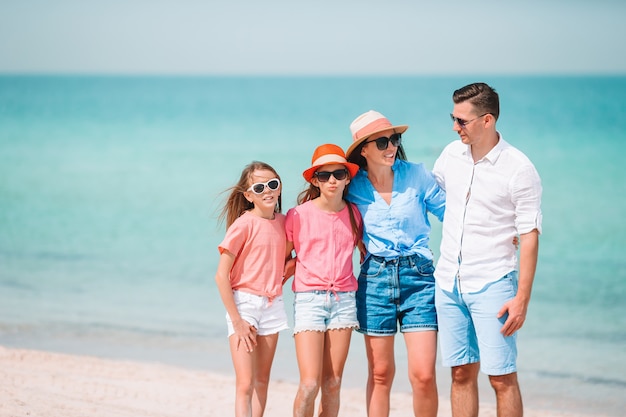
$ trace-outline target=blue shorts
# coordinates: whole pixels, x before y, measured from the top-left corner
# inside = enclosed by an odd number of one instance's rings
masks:
[[[234,300],[241,317],[257,329],[257,335],[264,336],[274,334],[289,328],[282,295],[277,297],[270,303],[269,298],[236,290],[233,293]],[[235,333],[230,316],[226,314],[228,330],[228,337]]]
[[[516,372],[516,360],[517,356],[516,337],[517,333],[508,337],[503,336],[500,331],[508,316],[507,314],[498,320],[497,315],[503,304],[514,297],[517,292],[517,272],[513,271],[499,280],[488,285],[478,292],[459,294],[456,283],[452,293],[442,290],[437,284],[436,295],[436,303],[438,319],[440,324],[439,339],[443,366],[451,367],[480,362],[481,371],[488,375],[504,375]]]
[[[400,332],[410,332],[432,330],[437,330],[437,320],[434,302],[435,282],[433,274],[434,268],[432,261],[420,255],[405,256],[389,260],[376,256],[371,255],[362,263],[358,283],[358,288],[356,298],[358,322],[360,327],[358,331],[371,336],[384,336],[397,334],[399,322]]]
[[[334,329],[353,328],[359,327],[356,314],[355,292],[345,292],[309,291],[307,292],[296,292],[294,298],[294,334],[304,331],[318,331],[323,332]]]

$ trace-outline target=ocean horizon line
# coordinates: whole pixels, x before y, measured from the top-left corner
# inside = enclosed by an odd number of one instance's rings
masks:
[[[537,72],[515,73],[457,73],[453,72],[447,73],[294,73],[252,73],[234,72],[230,73],[178,72],[102,72],[80,71],[0,71],[0,77],[5,78],[17,77],[32,78],[40,77],[63,78],[69,77],[86,78],[172,78],[176,79],[185,78],[239,78],[243,79],[250,78],[289,79],[343,79],[347,78],[364,79],[389,78],[424,78],[441,79],[477,77],[496,79],[509,78],[523,79],[544,78],[564,78],[568,79],[585,78],[626,78],[626,72]]]

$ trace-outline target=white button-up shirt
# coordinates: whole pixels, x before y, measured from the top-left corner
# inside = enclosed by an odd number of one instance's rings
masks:
[[[535,228],[541,233],[542,216],[540,207],[542,190],[540,177],[531,161],[520,151],[503,140],[499,133],[499,143],[484,157],[474,164],[470,147],[459,140],[448,145],[435,163],[433,172],[439,184],[446,192],[446,206],[439,260],[436,267],[435,276],[439,285],[443,290],[452,291],[457,279],[460,292],[477,292],[490,283],[498,280],[508,273],[517,269],[516,249],[512,242],[515,235],[529,233]]]

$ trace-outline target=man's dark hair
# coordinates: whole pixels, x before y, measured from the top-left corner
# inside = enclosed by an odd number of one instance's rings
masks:
[[[493,115],[497,121],[499,114],[499,97],[495,89],[484,83],[472,83],[453,92],[453,103],[458,104],[469,100],[470,102],[476,109],[479,114],[484,114],[488,113]]]

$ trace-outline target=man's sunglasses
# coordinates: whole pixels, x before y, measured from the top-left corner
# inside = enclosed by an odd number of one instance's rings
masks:
[[[458,118],[450,114],[451,120],[452,118],[453,123],[456,122],[459,126],[461,128],[465,128],[467,124],[471,123],[471,122],[480,118],[490,113],[485,113],[481,115],[469,120],[466,120]]]
[[[348,169],[339,169],[334,171],[318,171],[313,174],[318,180],[320,182],[325,182],[329,181],[331,175],[337,180],[343,180],[347,177],[348,173]]]
[[[388,148],[389,142],[395,147],[400,147],[402,138],[400,133],[395,133],[388,137],[380,137],[376,139],[364,142],[364,145],[373,142],[375,142],[378,150],[385,150]]]
[[[262,194],[265,190],[266,186],[269,190],[274,191],[276,191],[280,186],[280,180],[276,178],[275,178],[263,183],[253,183],[247,191],[251,191],[256,194]]]

